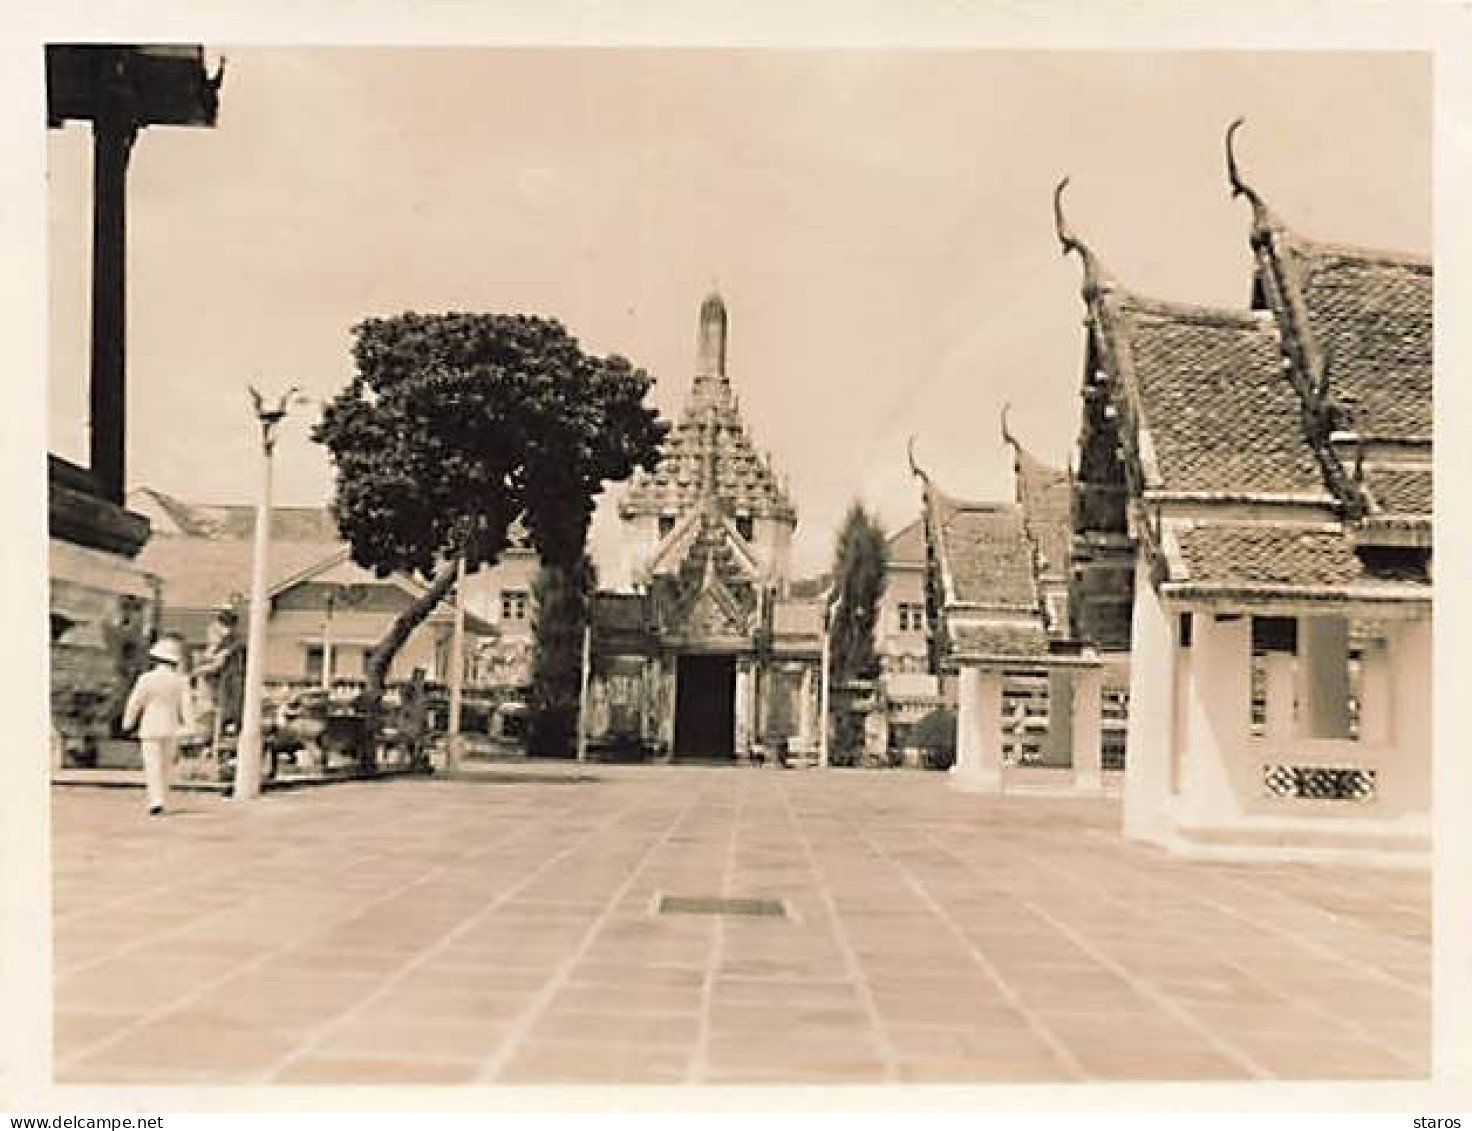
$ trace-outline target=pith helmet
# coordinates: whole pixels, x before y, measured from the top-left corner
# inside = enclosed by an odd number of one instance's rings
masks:
[[[156,642],[150,651],[149,656],[153,659],[182,666],[184,658],[182,646],[177,639],[166,637]]]

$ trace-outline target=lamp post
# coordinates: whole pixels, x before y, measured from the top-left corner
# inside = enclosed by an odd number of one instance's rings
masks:
[[[577,718],[576,759],[581,762],[586,761],[588,752],[588,730],[587,721],[590,671],[591,665],[591,605],[588,611],[588,618],[584,625],[581,644],[579,700]]]
[[[458,558],[455,588],[454,614],[450,652],[449,691],[446,749],[446,769],[452,772],[458,768],[462,744],[461,728],[465,666],[465,601],[466,567],[464,553]]]
[[[287,412],[287,406],[299,390],[294,386],[273,406],[268,405],[256,388],[248,387],[261,432],[261,488],[256,509],[251,592],[247,638],[245,684],[241,726],[237,746],[233,796],[239,802],[259,796],[261,781],[262,743],[263,656],[267,613],[267,572],[272,485],[272,460],[279,427]]]
[[[333,656],[332,623],[337,589],[335,587],[327,589],[323,627],[321,663],[321,689],[330,696],[333,681],[332,676]]]
[[[821,660],[820,704],[819,733],[819,765],[822,770],[830,767],[830,711],[831,689],[831,635],[833,623],[843,606],[842,593],[836,601],[825,606]]]

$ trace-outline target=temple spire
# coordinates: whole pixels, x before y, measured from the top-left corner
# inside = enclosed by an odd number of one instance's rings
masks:
[[[702,304],[699,317],[696,379],[713,379],[726,382],[726,350],[728,326],[728,318],[725,304],[717,292],[711,291]]]

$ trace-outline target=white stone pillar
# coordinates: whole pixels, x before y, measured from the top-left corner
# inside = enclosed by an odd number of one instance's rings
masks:
[[[1267,651],[1264,657],[1265,673],[1265,735],[1272,744],[1286,746],[1292,742],[1296,733],[1295,688],[1295,668],[1294,657],[1291,653],[1279,651]]]
[[[1430,818],[1432,759],[1432,634],[1430,618],[1397,622],[1390,628],[1388,641],[1391,684],[1391,752],[1380,762],[1376,785],[1384,815]]]
[[[1319,738],[1347,738],[1350,734],[1348,657],[1349,653],[1349,627],[1347,618],[1340,616],[1299,617],[1298,630],[1300,690],[1299,699],[1307,734]]]
[[[1155,840],[1163,839],[1168,827],[1167,805],[1174,730],[1174,674],[1176,643],[1173,625],[1153,586],[1148,562],[1142,551],[1136,561],[1131,632],[1130,698],[1126,747],[1126,772],[1124,790],[1124,828],[1127,836]]]
[[[752,667],[746,660],[738,660],[736,666],[734,704],[734,754],[739,759],[749,758],[752,735],[750,714],[753,700],[752,691]]]
[[[953,785],[966,790],[994,792],[1001,790],[1003,754],[1001,673],[974,666],[962,666],[959,675],[959,705],[956,761],[951,771]]]
[[[1367,642],[1361,657],[1359,707],[1359,742],[1366,748],[1382,751],[1389,741],[1392,730],[1391,708],[1392,704],[1391,674],[1387,641],[1377,639]]]
[[[1071,720],[1072,740],[1072,768],[1075,789],[1086,792],[1102,790],[1102,671],[1098,668],[1084,668],[1072,672]]]
[[[1243,815],[1243,790],[1260,770],[1251,764],[1251,619],[1245,615],[1223,620],[1211,615],[1199,615],[1194,621],[1187,729],[1188,737],[1183,788],[1183,816],[1196,826],[1219,826],[1235,824]]]
[[[1192,663],[1192,650],[1181,642],[1185,639],[1182,631],[1181,616],[1174,618],[1175,642],[1173,649],[1174,665],[1172,695],[1171,749],[1166,776],[1166,788],[1171,796],[1179,795],[1183,787],[1184,772],[1183,768],[1189,743],[1188,726]],[[1192,624],[1198,618],[1192,614]]]
[[[813,696],[814,668],[809,664],[804,664],[802,671],[802,676],[799,703],[798,747],[804,751],[810,751],[815,744],[814,711]]]

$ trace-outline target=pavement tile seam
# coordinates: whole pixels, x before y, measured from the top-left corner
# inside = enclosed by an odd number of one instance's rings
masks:
[[[220,976],[212,979],[203,979],[193,984],[190,992],[170,998],[146,1012],[139,1014],[134,1022],[100,1040],[70,1051],[58,1064],[58,1072],[84,1059],[94,1057],[128,1038],[133,1033],[192,1002],[203,999],[209,991],[246,971],[263,967],[279,954],[289,950],[296,944],[292,943],[263,950],[255,959],[228,967]],[[366,901],[365,907],[385,897],[381,893]],[[412,880],[402,886],[402,891],[411,888],[417,880]]]
[[[1388,984],[1400,991],[1414,996],[1429,999],[1429,988],[1404,981],[1372,964],[1334,950],[1309,937],[1280,929],[1253,916],[1212,901],[1212,906],[1223,913],[1259,929],[1266,930],[1292,940],[1298,945],[1324,961],[1349,966],[1360,976]]]
[[[1141,996],[1161,1008],[1200,1036],[1217,1052],[1256,1078],[1269,1075],[1262,1065],[1243,1050],[1213,1031],[1173,998],[1162,992],[1150,982],[1138,976],[1098,947],[1090,940],[1032,900],[1023,900],[1023,906],[1035,916],[1047,923],[1077,949],[1085,953],[1101,966],[1126,982]],[[1040,867],[1053,871],[1058,870],[1040,862]]]
[[[454,939],[492,911],[511,899],[516,891],[533,883],[541,873],[541,869],[535,869],[526,874],[521,884],[500,893],[479,911],[462,922],[459,927],[439,939],[432,947],[422,951],[397,972],[379,983],[376,989],[326,1025],[311,1032],[285,1057],[271,1068],[267,1075],[269,1079],[289,1069],[293,1061],[317,1055],[321,1041],[337,1028],[350,1022],[353,1018],[366,1012],[373,1003],[385,997],[412,972],[429,964],[438,953],[453,943]],[[605,826],[595,825],[581,839],[574,841],[557,854],[544,859],[542,868],[551,868],[594,838]],[[620,810],[609,816],[605,824],[611,827],[627,810]],[[509,835],[529,835],[535,831],[534,827],[527,826]],[[399,890],[408,890],[428,877],[422,877]],[[434,875],[444,869],[433,869],[429,875]]]
[[[1314,1014],[1333,1024],[1349,1029],[1360,1039],[1378,1048],[1394,1061],[1411,1070],[1424,1071],[1426,1066],[1409,1059],[1395,1044],[1382,1039],[1369,1027],[1339,1011],[1328,1008],[1314,995],[1287,988],[1264,977],[1261,970],[1229,956],[1220,961],[1259,986],[1277,993],[1289,1002]],[[1358,962],[1296,933],[1280,928],[1258,916],[1245,915],[1215,901],[1205,900],[1224,915],[1281,939],[1313,956],[1316,966],[1326,962],[1356,967],[1360,971],[1374,975],[1377,984],[1392,986],[1398,991],[1409,988],[1416,997],[1429,998],[1429,990],[1412,985],[1369,964]],[[1255,906],[1262,906],[1255,887],[1242,894],[1253,896]],[[1228,882],[1240,892],[1246,880],[1231,878]],[[1187,897],[1202,900],[1197,890],[1192,890]],[[1363,993],[1364,986],[1356,987]]]
[[[1213,1046],[1231,1056],[1235,1061],[1255,1065],[1256,1073],[1270,1077],[1275,1075],[1271,1070],[1238,1046],[1220,1037],[1212,1027],[1203,1023],[1197,1012],[1157,985],[1152,978],[1138,979],[1125,967],[1115,962],[1115,967],[1126,972],[1133,982],[1146,988],[1147,995],[1164,1005],[1173,1015],[1188,1022],[1191,1028],[1206,1036]],[[1396,1049],[1379,1041],[1363,1027],[1352,1024],[1330,1012],[1308,997],[1283,992],[1249,966],[1224,958],[1223,964],[1261,987],[1277,993],[1288,1003],[1307,1007],[1310,1011],[1329,1021],[1353,1029],[1357,1035],[1380,1048],[1399,1063],[1408,1063]],[[1201,898],[1198,888],[1183,894],[1185,898],[1201,901],[1230,917],[1238,918],[1259,930],[1266,930],[1297,943],[1297,937],[1245,916],[1233,915],[1230,909]],[[1057,872],[1056,868],[1037,861],[1037,866]],[[1099,955],[1112,964],[1113,959],[1100,950]],[[1079,946],[1082,936],[1076,936],[1074,942]],[[1062,930],[1072,929],[1060,923]],[[1104,885],[1105,893],[1111,889]]]
[[[562,960],[550,979],[537,994],[523,1014],[511,1026],[507,1038],[493,1055],[482,1061],[476,1078],[483,1082],[493,1082],[500,1078],[558,993],[569,981],[572,972],[592,945],[599,932],[613,917],[627,893],[637,882],[640,873],[650,860],[697,808],[701,799],[701,791],[694,790],[691,799],[675,819],[666,821],[662,832],[645,846],[619,886],[610,894],[600,915],[589,927],[580,944]]]
[[[801,889],[807,923],[785,951],[742,920],[712,920],[711,948],[696,940],[644,951],[637,931],[611,948],[602,967],[586,952],[571,977],[591,992],[553,1001],[507,1079],[558,1080],[557,1050],[578,1037],[603,1049],[583,1076],[608,1082],[690,1079],[684,1055],[641,1059],[618,1044],[675,1051],[677,1034],[695,1032],[699,988],[716,975],[715,995],[729,1006],[710,1022],[710,1080],[879,1080],[887,1073],[866,1015],[852,1012],[860,984],[874,995],[889,1035],[903,1034],[902,1014],[936,1035],[902,1051],[898,1080],[1067,1080],[1054,1052],[1013,1013],[970,950],[915,942],[945,925],[910,887],[918,879],[1011,988],[1035,988],[1053,976],[1036,952],[1068,948],[1059,979],[1084,978],[1087,1002],[1045,991],[1034,1012],[1082,1057],[1091,1079],[1217,1078],[1234,1072],[1179,1019],[1135,994],[1129,1014],[1106,1013],[1083,970],[1098,967],[1048,923],[1004,930],[1028,897],[1120,965],[1261,1061],[1277,1079],[1425,1078],[1430,1022],[1411,1023],[1428,1003],[1399,985],[1429,985],[1427,888],[1394,875],[1292,865],[1246,867],[1178,861],[1118,836],[1114,811],[1080,808],[1066,819],[1040,799],[998,815],[988,800],[954,799],[936,779],[743,774],[739,820],[729,770],[683,778],[724,803],[705,803],[668,849],[650,859],[635,893],[618,905],[612,925],[628,924],[651,895],[678,881],[713,891],[736,826],[733,892],[760,885],[781,898]],[[141,1020],[153,984],[131,986],[123,949],[209,917],[203,932],[169,935],[160,952],[179,959],[178,981],[199,980],[257,915],[273,922],[312,915],[314,902],[332,905],[324,923],[355,915],[377,892],[453,864],[393,904],[400,916],[442,925],[498,896],[564,844],[560,837],[597,828],[616,798],[643,808],[534,895],[575,895],[584,915],[608,909],[608,890],[631,865],[629,851],[678,817],[666,778],[644,770],[639,790],[532,792],[515,807],[462,803],[442,789],[434,807],[417,804],[403,785],[369,803],[349,790],[322,792],[323,810],[272,822],[266,841],[312,858],[350,844],[354,867],[302,870],[273,855],[239,881],[236,859],[261,825],[223,807],[211,818],[161,824],[173,845],[139,863],[131,806],[58,801],[57,972],[69,958],[100,961],[69,995],[79,1008],[112,1012],[106,1022],[85,1018],[56,1029],[58,1064],[120,1018]],[[284,1055],[346,990],[313,998],[245,1008],[242,1021],[280,1032],[238,1038],[249,1055],[237,1064],[180,1044],[234,1016],[251,986],[241,981],[159,1020],[131,1052],[70,1066],[68,1077],[147,1081],[254,1077],[258,1060]],[[337,1069],[324,1052],[294,1066],[312,1078],[466,1081],[492,1049],[474,1030],[430,1028],[412,1064],[397,1057]],[[350,959],[319,938],[276,946],[269,968],[316,978],[318,970],[373,981],[404,971],[423,950],[384,953],[378,943]],[[650,963],[669,963],[653,981],[691,986],[692,998],[650,998],[669,1014],[625,1013],[599,986],[643,984],[632,976]],[[445,949],[443,974],[472,988],[493,981],[510,955],[494,946]],[[523,939],[544,958],[517,974],[526,994],[563,968],[574,939],[538,927],[534,916]],[[119,929],[99,948],[89,941],[108,927],[92,900],[127,892],[134,905],[170,891],[164,915],[119,906]],[[822,1068],[800,1064],[783,1021],[801,1022],[809,1050],[845,1046],[853,1053]],[[942,998],[904,980],[934,967],[944,949],[955,993]],[[864,967],[849,993],[830,937],[840,924]],[[464,854],[510,820],[526,836],[519,848]],[[792,814],[802,812],[816,863],[803,869]],[[352,1038],[377,1056],[399,1042],[388,1028],[381,1051],[369,1031]],[[908,1004],[892,1015],[876,991],[887,986]],[[379,942],[418,934],[420,949],[436,942],[411,927]],[[189,883],[155,883],[190,867]],[[599,855],[624,861],[618,869],[596,867]],[[1361,965],[1390,977],[1361,978]]]
[[[1174,868],[1170,874],[1177,880],[1168,880],[1163,876],[1153,881],[1145,871],[1136,872],[1135,882],[1167,889],[1190,901],[1193,928],[1200,931],[1199,908],[1206,907],[1226,918],[1287,941],[1326,963],[1351,966],[1359,974],[1370,979],[1388,983],[1413,996],[1429,997],[1429,989],[1400,979],[1376,966],[1332,949],[1304,934],[1283,928],[1270,919],[1247,913],[1240,909],[1241,904],[1230,906],[1210,896],[1208,886],[1200,882],[1200,877],[1191,876],[1189,889],[1175,881],[1188,879],[1187,874]],[[1216,882],[1260,910],[1265,905],[1261,882],[1254,876],[1250,882],[1236,867],[1216,868]],[[1299,896],[1287,903],[1285,910],[1293,914],[1306,915],[1309,922],[1337,925],[1334,915],[1312,905],[1306,896]],[[1310,893],[1314,890],[1305,882],[1304,889]],[[1364,930],[1363,924],[1357,924],[1357,929]]]
[[[1024,1020],[1029,1029],[1049,1048],[1068,1077],[1082,1080],[1085,1075],[1081,1066],[1067,1044],[1057,1037],[1041,1018],[1029,1010],[987,957],[971,940],[942,904],[936,901],[917,878],[909,871],[901,866],[891,863],[897,869],[912,892],[942,921],[1005,1000]],[[852,834],[861,840],[865,840],[865,833],[858,825],[850,823]]]
[[[703,973],[697,1035],[687,1068],[687,1082],[698,1083],[706,1079],[709,1069],[709,1053],[711,1045],[712,1015],[715,985],[725,953],[726,933],[724,918],[717,916],[711,959]],[[746,779],[739,780],[736,792],[735,808],[730,820],[722,875],[718,894],[723,896],[729,893],[737,855],[737,845],[741,819],[747,798]]]
[[[834,897],[832,886],[825,884],[821,888],[820,899],[829,918],[848,977],[855,984],[863,1009],[869,1020],[871,1034],[879,1050],[883,1067],[883,1079],[893,1081],[899,1077],[899,1053],[857,956],[846,934],[845,922]],[[798,819],[792,807],[791,791],[783,791],[780,795],[791,828],[812,872],[821,877],[824,873],[818,862],[819,857],[808,832]]]

